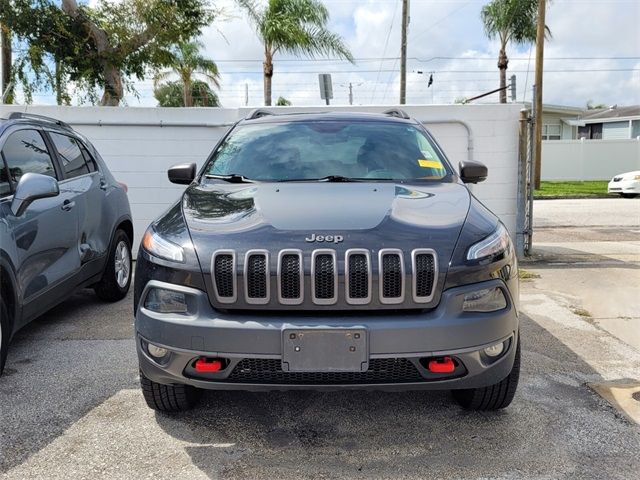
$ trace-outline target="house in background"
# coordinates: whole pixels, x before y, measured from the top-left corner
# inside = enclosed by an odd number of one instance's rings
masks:
[[[544,104],[542,115],[542,140],[569,140],[577,138],[578,126],[571,123],[576,119],[580,117],[585,111],[584,107],[578,107],[548,104]],[[531,109],[531,102],[525,102],[526,108]]]
[[[640,136],[640,105],[626,106],[614,106],[605,108],[588,110],[580,107],[544,104],[543,113],[542,140],[559,140],[592,139],[634,139]],[[531,103],[525,103],[526,108],[531,108]]]
[[[614,140],[621,139],[632,139],[640,137],[640,105],[621,107],[615,105],[608,108],[585,111],[578,119],[572,120],[572,123],[578,127],[577,137],[574,138]]]

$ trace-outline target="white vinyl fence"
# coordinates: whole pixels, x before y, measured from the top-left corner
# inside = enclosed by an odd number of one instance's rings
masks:
[[[219,139],[234,122],[246,116],[253,109],[203,108],[70,107],[48,106],[0,106],[0,116],[5,117],[10,111],[23,111],[57,118],[66,122],[89,138],[102,155],[116,179],[128,185],[136,238],[134,242],[136,247],[142,234],[152,220],[178,199],[184,188],[168,182],[166,170],[175,163],[196,162],[200,167]],[[502,219],[515,239],[516,233],[518,163],[518,121],[521,104],[502,105],[466,105],[404,106],[405,110],[413,117],[425,123],[446,152],[453,165],[470,158],[484,162],[489,168],[488,180],[471,188],[474,194]],[[270,108],[279,112],[318,111],[345,111],[382,112],[390,106],[354,107],[332,107],[306,108],[284,107]]]
[[[556,140],[544,141],[542,145],[542,161],[541,179],[551,181],[609,180],[617,174],[636,170],[640,170],[640,139],[629,139],[607,140],[598,139],[590,140]]]

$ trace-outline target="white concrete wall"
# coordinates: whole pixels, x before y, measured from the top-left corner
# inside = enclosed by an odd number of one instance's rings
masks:
[[[542,164],[541,179],[550,181],[573,180],[608,180],[617,174],[640,169],[640,139],[604,140],[597,139],[595,140],[570,140],[546,141],[542,143]]]
[[[89,138],[101,154],[116,178],[128,185],[137,243],[148,224],[178,198],[183,188],[169,183],[166,173],[167,168],[175,163],[194,162],[201,166],[216,143],[233,122],[246,116],[251,109],[179,108],[132,108],[114,107],[0,106],[0,116],[5,116],[11,111],[19,110],[58,118],[70,124]],[[489,179],[485,182],[471,187],[474,194],[502,219],[514,237],[516,230],[518,157],[518,121],[521,104],[502,105],[473,105],[405,106],[405,110],[413,117],[424,122],[442,146],[454,166],[469,157],[468,146],[472,144],[472,158],[483,162],[489,167]],[[390,106],[367,107],[328,107],[333,110],[381,112]],[[322,111],[328,108],[310,108],[278,107],[278,111]],[[450,121],[463,121],[471,133],[471,143],[465,126]]]

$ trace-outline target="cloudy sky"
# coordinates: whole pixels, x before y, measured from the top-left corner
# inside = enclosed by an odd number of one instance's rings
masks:
[[[544,103],[583,106],[590,100],[596,103],[627,105],[640,103],[640,0],[553,0],[548,7],[547,22],[553,36],[545,46]],[[355,65],[333,59],[311,61],[284,55],[276,56],[273,97],[283,96],[297,105],[315,105],[323,103],[318,92],[318,73],[332,73],[334,97],[332,104],[348,104],[348,83],[353,85],[354,104],[390,104],[398,102],[401,11],[402,0],[322,0],[331,12],[330,28],[344,37],[357,61]],[[486,0],[410,0],[410,21],[408,43],[407,103],[449,103],[460,97],[470,97],[499,87],[496,63],[498,44],[486,38],[480,19],[480,11]],[[204,31],[202,39],[206,46],[206,54],[217,62],[222,73],[222,87],[219,93],[224,106],[232,107],[245,105],[245,89],[248,85],[249,105],[260,105],[262,101],[262,48],[245,16],[232,0],[213,0],[225,10],[225,17]],[[507,49],[510,59],[508,75],[516,74],[517,101],[530,100],[536,48],[512,45]],[[127,97],[128,105],[154,105],[151,80],[136,84],[141,98]],[[433,86],[427,89],[427,78],[433,72]],[[482,100],[490,102],[498,101],[495,94]]]

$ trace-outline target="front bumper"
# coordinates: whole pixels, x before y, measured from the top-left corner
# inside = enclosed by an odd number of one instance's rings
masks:
[[[151,281],[145,287],[136,315],[137,348],[141,371],[151,380],[165,384],[183,383],[206,389],[247,390],[314,389],[381,389],[385,390],[474,388],[497,383],[509,374],[513,364],[518,336],[518,316],[508,290],[501,280],[495,280],[454,288],[443,292],[439,306],[434,310],[422,313],[376,315],[348,315],[338,311],[334,315],[282,314],[234,314],[218,312],[211,307],[206,293],[192,288]],[[316,377],[291,376],[302,381],[238,381],[233,371],[242,360],[282,360],[283,330],[292,329],[360,328],[367,331],[368,357],[372,363],[394,360],[413,364],[415,378],[399,382],[392,379],[372,382],[352,380],[358,376],[350,376],[338,383]],[[148,290],[155,287],[172,289],[191,295],[188,315],[159,314],[143,307]],[[507,300],[507,307],[500,311],[488,313],[462,312],[463,294],[492,286],[501,288]],[[425,367],[425,358],[451,356],[463,367],[450,376],[433,376]],[[191,365],[200,356],[226,359],[229,363],[223,371],[195,377]],[[145,341],[166,348],[171,353],[161,362],[155,361],[143,347]],[[495,360],[482,353],[484,348],[502,341],[506,350]]]
[[[630,194],[640,194],[640,180],[627,180],[613,181],[613,180],[608,183],[608,193],[619,194],[619,193]]]

